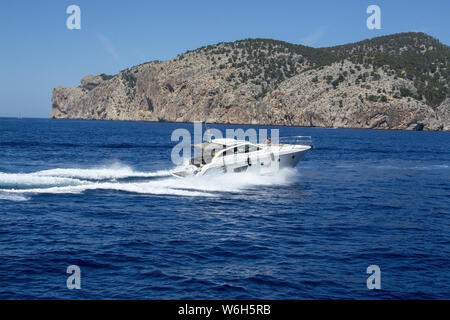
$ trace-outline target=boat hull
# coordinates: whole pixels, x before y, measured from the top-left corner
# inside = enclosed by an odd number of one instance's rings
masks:
[[[297,149],[285,151],[281,150],[275,152],[267,153],[263,155],[246,156],[242,157],[238,156],[232,156],[224,157],[223,161],[206,166],[200,170],[191,167],[187,169],[177,172],[173,172],[172,175],[181,178],[189,176],[204,176],[231,173],[239,173],[246,172],[264,175],[265,174],[273,174],[284,168],[294,168],[310,149],[308,148]]]

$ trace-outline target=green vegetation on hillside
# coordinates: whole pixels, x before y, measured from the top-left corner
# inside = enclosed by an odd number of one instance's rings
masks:
[[[429,105],[434,106],[439,105],[444,99],[450,95],[450,70],[449,66],[450,54],[450,48],[433,38],[422,33],[401,33],[362,41],[357,43],[334,47],[321,49],[326,50],[336,55],[338,60],[348,59],[357,64],[367,64],[372,65],[375,69],[382,68],[388,72],[392,71],[397,77],[412,80],[417,90],[417,94],[408,91],[407,95],[419,100],[425,100]]]
[[[450,96],[450,48],[437,40],[423,33],[399,33],[375,38],[344,45],[325,48],[315,48],[269,39],[248,39],[207,46],[193,51],[206,54],[208,59],[222,71],[230,70],[234,72],[223,79],[238,84],[250,82],[261,87],[261,93],[256,98],[261,98],[269,91],[277,87],[282,81],[305,71],[318,68],[346,60],[354,62],[358,71],[365,67],[369,72],[358,78],[357,84],[370,80],[379,80],[381,75],[376,71],[380,68],[386,73],[396,77],[412,80],[417,91],[401,92],[401,96],[407,96],[423,101],[432,106],[437,106],[446,98]],[[347,76],[347,72],[339,75],[337,79],[326,79],[335,89]],[[350,73],[355,73],[355,69],[351,69]],[[319,80],[315,77],[313,83]],[[183,58],[182,54],[179,59]]]

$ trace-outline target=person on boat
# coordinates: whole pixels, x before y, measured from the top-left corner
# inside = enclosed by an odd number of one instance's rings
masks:
[[[266,139],[266,143],[269,147],[271,145],[271,141],[269,136],[268,135]]]

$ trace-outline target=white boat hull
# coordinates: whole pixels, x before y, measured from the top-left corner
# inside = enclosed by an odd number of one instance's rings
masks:
[[[264,150],[267,152],[258,152],[252,155],[249,154],[229,155],[224,156],[222,160],[206,165],[201,168],[198,168],[193,165],[188,165],[182,170],[176,172],[172,172],[172,175],[181,178],[189,176],[215,175],[219,174],[249,172],[262,175],[275,173],[281,169],[286,168],[294,168],[310,149],[309,146],[294,147],[290,146],[287,149],[284,145],[279,147],[275,147]]]

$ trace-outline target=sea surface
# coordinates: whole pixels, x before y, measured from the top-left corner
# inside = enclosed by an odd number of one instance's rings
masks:
[[[311,136],[314,147],[294,170],[284,170],[275,176],[233,175],[180,179],[170,176],[170,172],[175,166],[170,159],[172,148],[171,133],[179,127],[193,131],[193,125],[187,124],[1,118],[0,126],[0,299],[442,299],[450,296],[450,133],[279,127],[281,136]],[[366,284],[369,265],[378,265],[381,271],[381,290],[369,290]],[[78,265],[81,271],[81,289],[68,290],[66,283],[69,265]],[[222,130],[229,128],[279,128],[269,127],[209,125]]]

